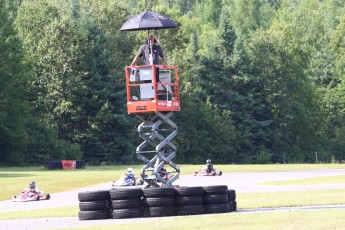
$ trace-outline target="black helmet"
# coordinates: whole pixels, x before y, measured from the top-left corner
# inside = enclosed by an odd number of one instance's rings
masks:
[[[32,181],[29,185],[30,190],[31,189],[35,189],[36,186],[35,181]]]

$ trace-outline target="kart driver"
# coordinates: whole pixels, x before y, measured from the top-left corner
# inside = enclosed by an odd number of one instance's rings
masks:
[[[132,183],[132,185],[136,185],[136,180],[135,176],[133,172],[133,169],[132,168],[128,168],[127,171],[128,172],[124,175],[126,176],[125,179],[125,183]]]
[[[29,187],[24,189],[23,189],[22,193],[24,193],[28,196],[30,197],[34,196],[41,193],[40,192],[40,191],[36,185],[35,181],[33,181],[29,183]]]
[[[206,172],[209,173],[213,172],[214,170],[213,166],[210,159],[207,159],[206,162]]]

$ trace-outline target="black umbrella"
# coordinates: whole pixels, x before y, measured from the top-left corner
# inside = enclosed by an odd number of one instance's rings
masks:
[[[146,30],[150,30],[165,29],[174,28],[178,25],[177,24],[165,16],[161,15],[161,14],[148,11],[141,13],[138,15],[133,17],[123,24],[120,30],[121,31],[127,31]]]

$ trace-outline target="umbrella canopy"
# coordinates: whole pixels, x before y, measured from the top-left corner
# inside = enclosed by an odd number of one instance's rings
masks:
[[[163,29],[174,28],[178,25],[177,24],[165,16],[161,15],[161,14],[148,11],[141,13],[138,15],[133,17],[123,24],[120,30],[121,31],[127,31],[146,30],[152,30]]]

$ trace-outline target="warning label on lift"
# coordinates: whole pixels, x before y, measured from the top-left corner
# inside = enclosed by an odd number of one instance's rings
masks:
[[[165,101],[161,100],[159,101],[158,102],[158,106],[164,106],[168,107],[175,106],[173,107],[179,106],[179,102],[173,101]]]

